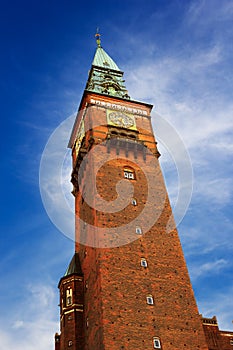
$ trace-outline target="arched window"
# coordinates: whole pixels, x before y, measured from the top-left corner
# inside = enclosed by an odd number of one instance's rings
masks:
[[[133,198],[131,202],[133,206],[136,206],[137,204],[137,200]]]
[[[135,180],[135,172],[132,168],[128,167],[124,167],[124,178],[131,180]]]
[[[142,234],[142,230],[141,227],[137,226],[136,227],[136,234],[142,235],[140,234]]]
[[[149,295],[146,297],[147,301],[148,306],[149,305],[153,305],[154,304],[153,297],[152,295]]]
[[[146,268],[148,265],[147,264],[147,260],[145,258],[141,258],[141,266]]]
[[[161,349],[161,345],[160,340],[158,337],[153,337],[153,345],[155,349]]]
[[[72,303],[72,289],[70,288],[66,290],[66,306],[68,306],[72,305],[73,301]]]

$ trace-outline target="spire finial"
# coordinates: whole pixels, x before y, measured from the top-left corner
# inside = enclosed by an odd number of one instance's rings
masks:
[[[97,26],[96,34],[95,35],[96,39],[97,47],[101,47],[101,42],[100,37],[101,35],[99,33],[99,29]]]

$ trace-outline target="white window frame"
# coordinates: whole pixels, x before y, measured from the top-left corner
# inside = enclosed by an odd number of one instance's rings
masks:
[[[131,202],[133,206],[136,206],[137,205],[137,201],[134,197]]]
[[[157,337],[153,337],[153,345],[155,349],[161,349],[161,343],[159,338]]]
[[[153,305],[154,303],[153,296],[151,295],[149,295],[146,297],[147,301],[148,306],[149,305]]]
[[[141,266],[145,268],[149,267],[148,266],[147,261],[145,258],[141,258]]]
[[[124,169],[124,178],[132,180],[136,179],[135,178],[134,172],[126,169]]]
[[[135,227],[136,234],[141,235],[142,234],[142,230],[140,226],[136,226],[136,229]]]

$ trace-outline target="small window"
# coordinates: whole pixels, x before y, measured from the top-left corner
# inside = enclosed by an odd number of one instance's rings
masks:
[[[125,170],[124,173],[124,178],[129,179],[134,179],[134,174],[135,173],[131,172]]]
[[[72,303],[72,298],[73,297],[69,296],[67,298],[67,306],[71,305]]]
[[[154,303],[152,295],[148,295],[147,298],[147,304],[151,305],[155,304]]]
[[[56,332],[55,337],[55,342],[58,343],[60,342],[60,334],[59,336]]]
[[[132,203],[133,206],[136,206],[137,204],[137,200],[136,199],[132,199],[131,203]]]
[[[124,168],[124,178],[132,180],[136,179],[135,178],[135,173],[133,168],[127,166],[125,167]]]
[[[72,305],[72,289],[70,288],[66,290],[66,306],[68,306]]]
[[[147,263],[146,259],[145,258],[141,258],[141,266],[146,268],[148,266]]]
[[[153,344],[154,348],[159,349],[161,349],[161,345],[160,340],[158,337],[154,337],[153,340]]]
[[[142,234],[142,230],[141,227],[137,226],[136,229],[136,234],[142,235],[140,234]]]
[[[70,340],[68,343],[68,345],[69,347],[73,345],[73,342]]]

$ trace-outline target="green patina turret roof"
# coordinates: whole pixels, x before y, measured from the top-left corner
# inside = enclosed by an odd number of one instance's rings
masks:
[[[120,71],[120,70],[116,64],[110,56],[105,52],[101,46],[100,34],[98,32],[98,28],[95,36],[96,38],[97,47],[92,66],[96,66]]]
[[[74,274],[76,274],[83,275],[80,262],[79,256],[80,255],[76,252],[73,257],[64,275],[64,277],[67,276]]]
[[[104,50],[101,46],[98,46],[92,63],[93,66],[96,66],[109,69],[120,71],[119,67],[117,65],[113,60]]]

